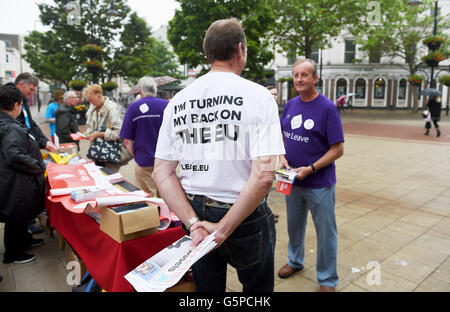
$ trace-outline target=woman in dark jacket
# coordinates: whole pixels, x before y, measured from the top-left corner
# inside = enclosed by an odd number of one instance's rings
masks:
[[[14,86],[5,86],[0,89],[0,204],[0,221],[5,223],[4,243],[5,251],[3,263],[24,263],[34,260],[36,256],[25,253],[26,249],[35,245],[39,240],[32,238],[28,231],[28,221],[34,219],[44,209],[45,193],[44,173],[45,168],[40,151],[39,144],[28,129],[20,124],[16,119],[20,115],[22,108],[23,94]]]

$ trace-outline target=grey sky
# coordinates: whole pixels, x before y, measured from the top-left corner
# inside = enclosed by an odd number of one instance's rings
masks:
[[[55,3],[51,0],[0,0],[0,10],[1,14],[0,23],[0,33],[25,34],[33,30],[46,31],[39,19],[39,10],[36,3]],[[151,27],[154,30],[167,23],[173,16],[176,8],[179,8],[179,4],[174,0],[128,0],[128,4],[132,10],[137,12],[140,17],[144,18]]]

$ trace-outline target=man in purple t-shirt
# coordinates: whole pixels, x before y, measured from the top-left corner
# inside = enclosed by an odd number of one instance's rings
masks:
[[[136,163],[135,171],[135,175],[138,186],[152,196],[158,196],[157,189],[151,176],[153,171],[154,163],[154,158],[159,131],[162,123],[164,110],[168,104],[167,100],[156,98],[157,88],[155,80],[150,77],[143,77],[138,82],[138,88],[141,99],[134,102],[129,106],[125,115],[120,134],[120,137],[124,139],[124,143],[131,155],[133,155]]]
[[[336,177],[334,161],[343,155],[344,136],[339,114],[334,104],[316,90],[315,85],[318,81],[317,68],[314,61],[307,59],[301,59],[293,65],[293,78],[294,86],[300,95],[286,102],[281,118],[281,124],[286,152],[286,156],[280,156],[279,167],[291,168],[298,172],[290,194],[286,198],[289,242],[288,247],[288,253],[289,261],[278,272],[279,277],[287,278],[304,268],[305,231],[308,211],[311,211],[317,235],[317,263],[316,267],[317,275],[320,286],[319,291],[334,291],[338,281],[337,270],[337,233],[334,209],[335,205],[335,191]]]

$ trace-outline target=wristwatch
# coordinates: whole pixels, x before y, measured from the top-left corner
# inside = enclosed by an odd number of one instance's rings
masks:
[[[188,232],[189,230],[190,232],[190,229],[194,223],[200,220],[198,217],[199,216],[195,216],[193,217],[187,221],[187,224],[186,222],[185,226]]]
[[[312,168],[312,172],[315,173],[317,171],[314,165],[312,164],[310,164],[311,168]]]

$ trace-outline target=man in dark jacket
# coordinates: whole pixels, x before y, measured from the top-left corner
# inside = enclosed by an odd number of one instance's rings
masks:
[[[31,130],[31,132],[38,142],[40,147],[52,152],[56,151],[56,147],[42,132],[40,128],[33,119],[29,107],[27,98],[32,95],[35,91],[39,83],[39,81],[36,77],[29,73],[22,73],[17,76],[14,83],[17,88],[21,91],[25,98],[23,104],[22,112],[16,120]],[[4,86],[10,85],[14,85],[11,83],[9,83]]]
[[[34,260],[35,256],[24,252],[27,248],[43,244],[42,239],[33,239],[27,230],[29,220],[35,218],[44,209],[45,193],[44,173],[45,168],[40,151],[39,144],[30,129],[22,125],[16,120],[22,111],[23,94],[13,85],[0,88],[0,174],[0,203],[0,222],[5,222],[4,239],[5,251],[3,263],[24,263]]]
[[[58,137],[60,143],[68,143],[75,142],[79,148],[79,141],[74,141],[69,134],[78,132],[78,125],[76,117],[76,111],[74,107],[78,102],[78,97],[75,91],[70,91],[65,93],[64,98],[64,103],[60,105],[58,109],[55,113],[55,118],[56,134]]]

